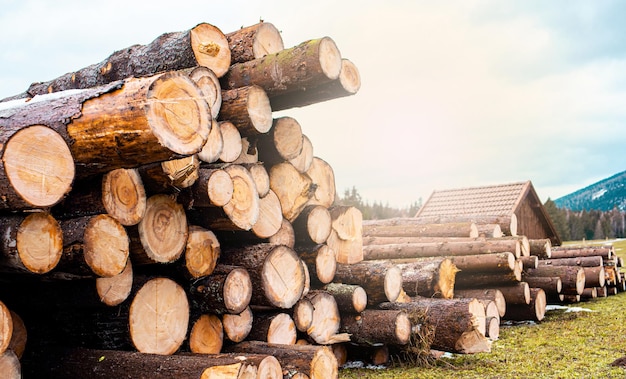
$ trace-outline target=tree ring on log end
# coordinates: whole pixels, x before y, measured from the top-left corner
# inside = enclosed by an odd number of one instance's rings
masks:
[[[89,221],[85,229],[84,238],[84,257],[87,264],[96,275],[103,277],[111,277],[120,274],[126,266],[129,256],[129,239],[125,229],[119,222],[109,215],[102,214],[92,217]]]
[[[151,84],[147,94],[146,113],[151,130],[161,145],[178,154],[189,155],[199,152],[206,142],[210,131],[212,117],[207,103],[202,97],[202,92],[190,78],[179,73],[169,72],[160,76]]]
[[[335,43],[332,39],[328,37],[324,37],[320,42],[319,47],[320,51],[319,55],[321,59],[320,63],[322,70],[326,77],[332,80],[337,79],[340,75],[342,64],[341,54],[338,48]]]
[[[150,197],[147,201],[147,210],[145,216],[138,225],[138,229],[142,246],[149,257],[156,262],[163,263],[169,263],[174,261],[180,257],[186,245],[188,237],[188,227],[186,215],[182,206],[169,196],[164,194],[159,194]]]
[[[16,236],[16,245],[20,260],[24,266],[33,273],[42,274],[46,273],[55,268],[61,259],[63,247],[63,233],[61,228],[57,221],[49,214],[45,212],[37,212],[29,215],[22,221]]]
[[[170,355],[177,351],[186,337],[189,323],[189,304],[184,289],[175,282],[167,278],[157,278],[149,281],[138,291],[131,304],[129,316],[129,324],[131,340],[139,352],[164,355]]]
[[[105,174],[102,181],[102,201],[107,213],[119,221],[122,225],[127,226],[135,225],[139,223],[145,214],[147,200],[145,190],[140,175],[136,169],[116,169]]]
[[[10,311],[5,304],[0,301],[0,355],[6,351],[9,346],[13,332],[13,323]]]
[[[69,148],[64,140],[57,132],[43,125],[35,125],[20,130],[13,135],[6,144],[2,159],[7,177],[12,187],[19,196],[34,207],[49,207],[61,200],[69,191],[74,178],[75,170],[74,161]]]
[[[201,23],[195,27],[190,31],[191,41],[191,46],[195,56],[198,65],[208,67],[214,72],[217,77],[221,77],[227,72],[230,67],[231,59],[231,53],[227,39],[220,29],[208,23]]]
[[[338,363],[336,357],[328,347],[324,346],[316,351],[310,365],[310,375],[309,375],[311,379],[319,379],[334,378],[338,376]]]
[[[224,297],[224,304],[229,313],[236,314],[243,312],[250,302],[252,293],[251,289],[252,287],[252,283],[248,271],[242,268],[232,269],[225,280],[223,293],[229,295]]]
[[[268,255],[263,264],[262,271],[263,281],[265,286],[264,291],[267,300],[273,305],[278,307],[287,309],[292,307],[300,298],[304,290],[304,279],[305,273],[300,259],[293,250],[285,246],[280,245],[274,248]]]
[[[398,314],[396,320],[396,324],[395,333],[399,344],[404,345],[409,342],[412,330],[412,325],[408,315],[404,311]]]
[[[384,280],[384,291],[388,301],[393,302],[397,300],[400,295],[402,288],[402,272],[400,268],[396,266],[392,266],[387,269]]]

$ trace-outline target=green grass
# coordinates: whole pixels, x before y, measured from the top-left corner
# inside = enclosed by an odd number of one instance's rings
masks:
[[[568,308],[579,307],[593,311],[569,312],[562,310],[554,310],[546,312],[546,317],[541,323],[521,324],[501,327],[499,340],[494,341],[491,352],[471,355],[454,354],[451,358],[442,358],[436,361],[429,367],[401,367],[378,370],[366,369],[341,369],[339,378],[366,378],[379,379],[394,378],[403,379],[434,378],[569,378],[626,378],[626,369],[609,366],[614,360],[626,355],[626,292],[616,295],[570,305]],[[626,257],[626,239],[612,243],[619,256]],[[592,241],[587,244],[601,244],[607,241]]]

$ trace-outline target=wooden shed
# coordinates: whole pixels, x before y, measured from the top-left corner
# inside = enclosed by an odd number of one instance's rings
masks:
[[[415,216],[432,220],[440,220],[457,218],[472,219],[484,219],[490,217],[513,218],[517,223],[517,234],[526,236],[531,239],[549,238],[554,246],[561,245],[561,240],[553,224],[530,181],[516,183],[434,191]]]

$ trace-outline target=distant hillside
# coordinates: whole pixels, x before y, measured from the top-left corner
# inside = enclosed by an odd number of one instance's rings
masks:
[[[614,175],[570,194],[554,200],[555,204],[560,208],[567,208],[575,211],[586,210],[594,210],[607,211],[612,210],[615,206],[622,211],[626,210],[626,171]]]

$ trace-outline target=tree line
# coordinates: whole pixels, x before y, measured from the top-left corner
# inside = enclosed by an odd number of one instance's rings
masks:
[[[363,200],[357,189],[354,186],[350,189],[345,189],[343,196],[336,195],[336,204],[338,205],[353,206],[361,211],[364,220],[385,219],[400,217],[414,217],[419,209],[421,208],[422,202],[421,198],[404,208],[391,207],[388,203],[384,204],[376,201],[370,204],[367,200]]]
[[[573,211],[569,209],[557,207],[554,201],[547,199],[544,206],[558,233],[563,241],[582,240],[584,239],[589,240],[623,238],[626,236],[626,212],[618,210],[616,207],[609,211],[591,210]]]

